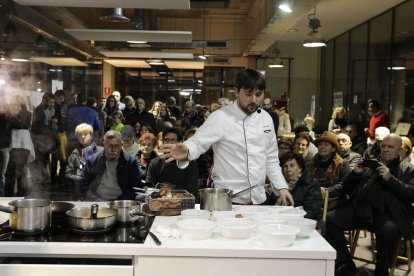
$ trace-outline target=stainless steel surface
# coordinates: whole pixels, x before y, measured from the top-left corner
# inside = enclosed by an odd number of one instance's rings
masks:
[[[232,210],[232,191],[228,189],[220,188],[221,189],[209,188],[199,189],[200,199],[200,208],[204,210],[215,211],[227,211]]]
[[[139,213],[141,212],[141,207],[136,201],[132,200],[118,200],[109,202],[108,203],[111,209],[115,210],[117,213],[117,220],[122,223],[134,222],[140,219],[143,216]]]
[[[83,207],[77,208],[72,209],[65,213],[69,216],[69,225],[76,230],[89,231],[97,231],[107,229],[111,227],[116,223],[117,217],[117,212],[109,208],[101,207],[97,210],[96,217],[93,214],[94,205],[92,205],[91,208],[87,207]]]
[[[45,230],[50,226],[51,218],[51,201],[43,199],[20,199],[9,202],[10,207],[1,206],[0,211],[2,211],[10,213],[10,228],[16,231],[30,233],[41,232]]]
[[[230,197],[234,198],[237,197],[242,194],[253,189],[257,187],[259,185],[255,184],[257,185],[254,185],[248,188],[242,190],[235,193]]]

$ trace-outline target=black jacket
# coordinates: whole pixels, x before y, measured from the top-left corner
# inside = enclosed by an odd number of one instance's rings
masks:
[[[313,179],[312,175],[310,174],[309,170],[305,169],[302,174],[297,183],[292,193],[293,198],[295,203],[295,207],[302,206],[306,212],[305,218],[307,218],[315,220],[319,220],[323,203],[321,191],[319,182]]]
[[[371,192],[368,196],[367,200],[371,202],[376,212],[379,210],[384,211],[392,217],[402,235],[406,238],[411,239],[414,215],[414,211],[412,204],[414,201],[414,165],[411,164],[407,158],[401,161],[398,158],[389,162],[387,165],[390,170],[391,176],[388,181],[384,181],[377,173],[369,175],[365,174],[358,175],[354,173],[350,173],[344,182],[343,189],[343,195],[350,195],[353,202],[358,190],[357,187],[364,184],[372,177],[376,177],[375,183],[373,183]]]

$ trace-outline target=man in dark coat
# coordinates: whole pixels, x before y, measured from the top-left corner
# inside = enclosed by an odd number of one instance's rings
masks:
[[[127,154],[122,151],[122,139],[121,135],[118,131],[110,130],[104,136],[104,151],[101,151],[87,158],[85,167],[81,175],[80,184],[80,189],[85,200],[92,201],[103,201],[121,199],[135,199],[135,194],[133,187],[141,186],[141,180],[138,165],[135,158]]]
[[[276,131],[277,132],[279,125],[279,117],[277,113],[272,110],[271,98],[265,98],[263,101],[263,109],[268,112],[271,117],[273,121],[274,127]]]
[[[375,275],[388,275],[388,269],[391,263],[391,258],[395,254],[400,236],[411,239],[414,210],[412,206],[414,199],[414,166],[406,159],[400,161],[399,154],[402,144],[401,137],[396,134],[389,134],[383,139],[381,146],[380,161],[377,168],[366,168],[360,163],[344,181],[342,192],[342,196],[350,196],[348,203],[329,212],[327,217],[326,230],[326,240],[337,250],[337,258],[335,268],[335,275],[354,275],[356,271],[355,265],[352,260],[343,231],[363,228],[373,231],[376,236],[376,250],[377,248]]]

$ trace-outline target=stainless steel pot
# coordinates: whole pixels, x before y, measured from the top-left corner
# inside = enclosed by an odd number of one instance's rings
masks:
[[[74,208],[66,212],[69,217],[69,224],[74,230],[83,231],[97,232],[111,228],[116,222],[117,218],[117,212],[109,208],[100,208],[97,204],[93,204],[90,208],[86,207]]]
[[[44,231],[50,226],[51,220],[51,201],[44,199],[20,199],[9,202],[10,207],[2,206],[0,204],[0,211],[10,213],[10,219],[9,221],[11,229],[21,232],[31,233],[35,233]]]
[[[213,211],[228,211],[232,210],[232,191],[228,189],[222,188],[217,189],[215,188],[205,188],[199,190],[200,200],[200,208],[204,210]]]
[[[125,223],[132,223],[138,221],[143,216],[139,215],[141,212],[141,207],[136,201],[132,200],[115,200],[117,201],[112,201],[108,202],[109,207],[117,212],[117,218],[118,222]]]

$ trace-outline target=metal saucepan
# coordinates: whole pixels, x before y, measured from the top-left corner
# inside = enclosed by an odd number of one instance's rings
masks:
[[[215,211],[227,211],[232,210],[232,199],[237,197],[244,193],[253,189],[259,185],[254,185],[250,187],[233,194],[233,190],[222,188],[215,189],[217,188],[205,188],[199,190],[200,198],[200,208],[204,210]]]
[[[141,211],[141,207],[136,201],[132,200],[114,200],[116,201],[112,201],[108,202],[109,207],[117,212],[117,218],[118,222],[123,223],[132,223],[138,221],[139,219],[143,217],[140,215]]]
[[[9,202],[9,207],[3,206],[0,205],[0,211],[10,213],[10,219],[9,221],[11,229],[21,232],[31,233],[35,233],[44,231],[50,226],[51,218],[51,201],[44,199],[20,199]]]
[[[74,208],[66,212],[69,217],[69,225],[76,231],[93,232],[97,232],[107,230],[113,226],[116,222],[117,218],[117,212],[109,208],[102,207],[100,208],[97,204],[93,204],[90,208],[86,207]]]

